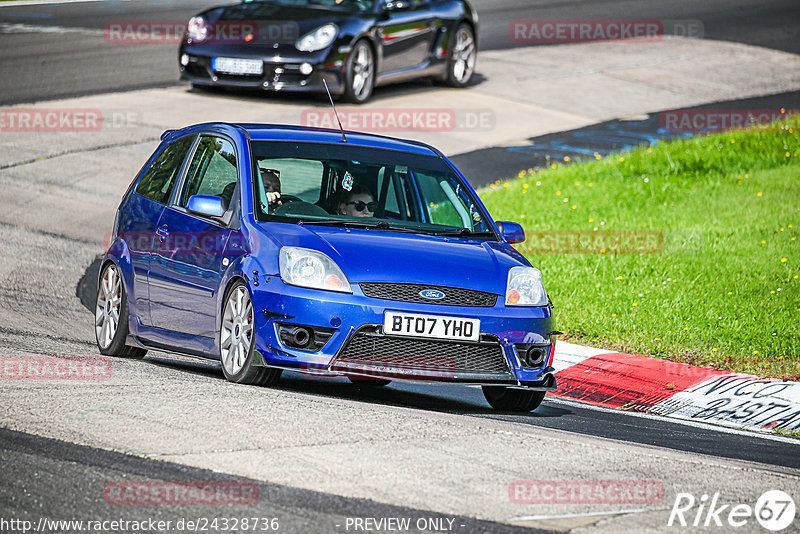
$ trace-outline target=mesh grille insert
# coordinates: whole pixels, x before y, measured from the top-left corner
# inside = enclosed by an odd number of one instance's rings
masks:
[[[345,370],[346,366],[341,364],[355,364],[374,367],[389,367],[402,369],[457,373],[504,374],[510,371],[499,342],[482,342],[477,344],[394,337],[358,332],[352,338],[332,366],[333,370]]]
[[[418,284],[364,282],[359,284],[365,295],[369,297],[397,301],[471,307],[493,307],[497,300],[497,294],[459,288]],[[435,300],[422,297],[420,293],[426,290],[435,290],[444,293],[444,298]]]

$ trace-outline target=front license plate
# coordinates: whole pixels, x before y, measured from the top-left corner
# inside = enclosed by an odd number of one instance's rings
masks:
[[[212,61],[212,70],[216,72],[229,74],[242,75],[259,75],[263,73],[263,62],[259,60],[235,58],[215,57]]]
[[[406,313],[390,312],[386,311],[384,319],[384,334],[465,341],[478,341],[480,333],[480,320],[478,319]]]

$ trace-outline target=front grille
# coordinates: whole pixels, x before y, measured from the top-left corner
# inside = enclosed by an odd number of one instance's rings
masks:
[[[479,343],[465,343],[385,336],[381,334],[361,331],[354,334],[332,366],[333,371],[344,371],[359,367],[425,371],[452,374],[462,373],[488,375],[497,375],[511,373],[499,341],[483,341]]]
[[[369,297],[397,301],[470,307],[494,307],[498,295],[491,293],[459,288],[418,284],[364,282],[359,284],[365,295]],[[424,298],[419,293],[425,290],[438,290],[445,294],[444,298],[436,300]]]
[[[304,75],[299,72],[299,65],[287,64],[288,65],[264,63],[263,74],[254,74],[240,75],[221,73],[214,73],[220,81],[257,81],[267,82],[271,85],[278,83],[289,85],[301,85],[301,82],[308,80],[309,75]]]

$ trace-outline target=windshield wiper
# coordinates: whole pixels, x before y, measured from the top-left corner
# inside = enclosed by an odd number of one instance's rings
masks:
[[[477,231],[471,230],[467,228],[456,228],[458,229],[436,231],[432,232],[431,231],[432,235],[441,236],[466,237],[489,237],[493,238],[496,237],[494,233],[489,231]]]
[[[303,225],[316,225],[355,228],[363,228],[413,233],[417,233],[416,230],[402,226],[393,225],[384,220],[374,221],[340,220],[334,219],[324,219],[320,220],[301,220],[296,224]]]

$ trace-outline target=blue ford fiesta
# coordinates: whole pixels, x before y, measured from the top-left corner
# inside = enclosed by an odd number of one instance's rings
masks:
[[[149,348],[220,360],[225,377],[232,382],[265,385],[275,382],[283,369],[348,378],[361,384],[379,386],[397,380],[481,385],[488,403],[499,410],[528,411],[538,407],[547,391],[556,388],[553,374],[554,330],[551,305],[538,270],[509,245],[525,238],[519,224],[494,222],[471,187],[449,160],[436,149],[421,143],[371,135],[276,125],[209,123],[163,133],[161,144],[128,188],[117,211],[110,245],[99,275],[95,328],[101,354],[142,358]]]

